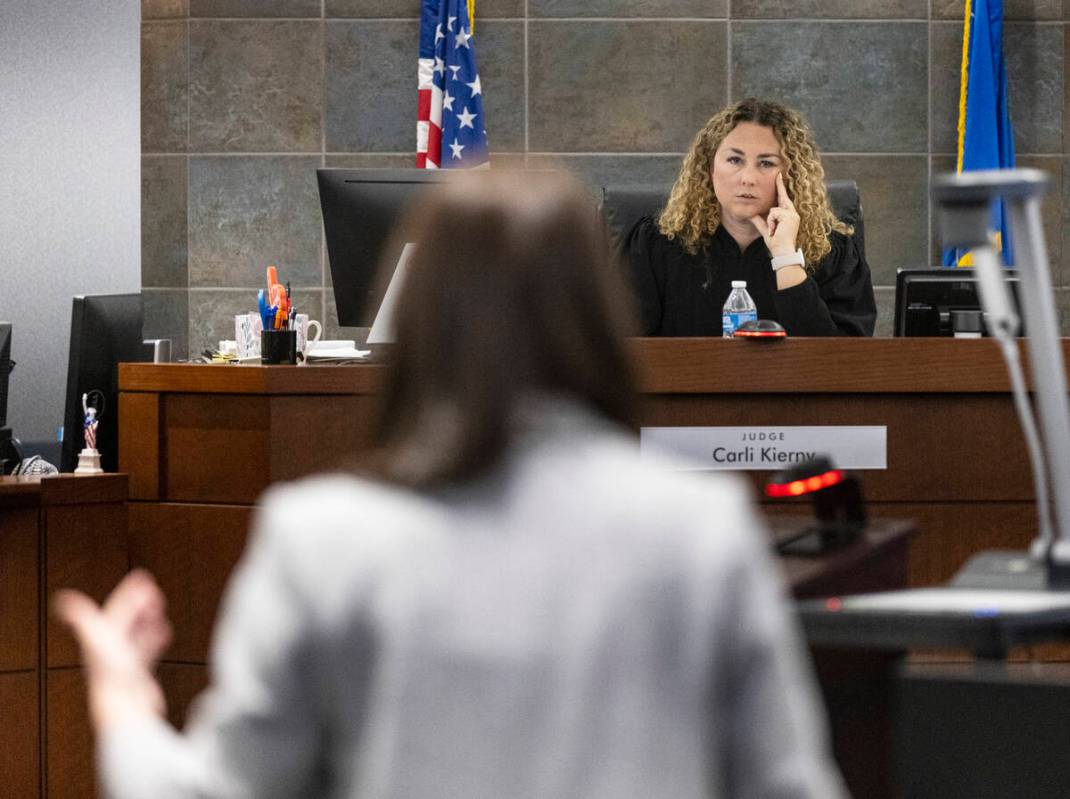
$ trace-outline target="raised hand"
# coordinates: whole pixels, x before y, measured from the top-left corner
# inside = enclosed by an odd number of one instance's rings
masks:
[[[165,599],[157,584],[146,571],[136,570],[125,576],[101,607],[82,592],[70,589],[57,592],[53,605],[56,616],[70,627],[79,644],[87,673],[91,714],[98,730],[131,717],[163,714],[165,707],[163,694],[152,674],[153,667],[171,640],[171,626],[165,614]]]
[[[785,188],[782,173],[777,173],[776,180],[778,203],[769,210],[765,218],[760,215],[753,216],[750,220],[761,235],[772,256],[787,255],[795,252],[797,246],[796,240],[800,224],[800,218]]]

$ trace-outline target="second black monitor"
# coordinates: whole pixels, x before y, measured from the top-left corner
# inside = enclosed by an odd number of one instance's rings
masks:
[[[934,269],[902,269],[897,273],[894,318],[894,335],[913,337],[949,337],[965,332],[958,327],[969,329],[982,320],[980,298],[973,268],[938,268]],[[1018,278],[1016,270],[1006,269],[1005,274],[1016,303]],[[983,324],[976,329],[982,332]]]
[[[396,253],[383,253],[395,224],[415,198],[430,184],[450,179],[450,172],[418,169],[342,169],[325,168],[317,170],[317,174],[327,247],[339,323],[343,326],[370,326],[380,303],[375,291],[383,289],[376,284],[376,270],[385,255],[390,262],[396,262],[401,253],[403,242],[398,244]]]

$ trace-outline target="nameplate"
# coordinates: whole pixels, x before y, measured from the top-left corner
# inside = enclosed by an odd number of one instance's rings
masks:
[[[797,426],[749,427],[642,427],[640,433],[641,454],[670,453],[693,463],[689,468],[705,470],[781,470],[814,457],[824,456],[830,459],[834,467],[844,469],[887,469],[887,426]]]

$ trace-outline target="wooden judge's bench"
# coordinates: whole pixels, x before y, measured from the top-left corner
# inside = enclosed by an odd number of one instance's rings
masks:
[[[784,558],[786,576],[798,596],[938,583],[949,578],[971,552],[992,547],[1024,548],[1036,533],[1030,468],[998,348],[989,340],[911,339],[802,339],[763,343],[710,339],[635,339],[632,344],[641,397],[640,423],[645,426],[807,426],[878,425],[887,427],[887,470],[863,472],[862,480],[870,518],[916,519],[917,535],[908,536],[910,525],[879,522],[856,548],[823,561]],[[309,367],[170,364],[124,364],[120,366],[120,469],[129,475],[127,561],[153,572],[166,594],[176,635],[159,670],[174,721],[181,721],[191,697],[206,683],[205,663],[217,605],[229,573],[242,552],[256,499],[268,485],[345,464],[367,443],[384,367],[378,364]],[[48,796],[90,796],[93,790],[88,738],[66,748],[67,772],[48,777]],[[771,515],[809,513],[806,504],[765,505]],[[750,477],[760,486],[769,473],[751,472]],[[82,701],[74,689],[64,701]],[[865,719],[854,719],[857,734]]]
[[[769,343],[713,339],[637,339],[632,341],[641,397],[641,426],[803,426],[878,425],[887,427],[887,469],[862,473],[869,516],[916,519],[921,533],[910,543],[908,583],[914,585],[935,584],[950,577],[970,553],[988,547],[1024,548],[1036,532],[1031,470],[998,347],[989,340],[915,339],[791,339]],[[289,367],[124,364],[120,366],[120,467],[130,478],[131,551],[135,564],[152,568],[170,592],[175,613],[190,615],[171,653],[178,662],[202,662],[214,597],[242,546],[253,503],[269,484],[337,466],[356,455],[368,438],[383,369],[380,365]],[[770,514],[804,512],[798,504],[765,505]],[[770,473],[749,472],[757,488]]]

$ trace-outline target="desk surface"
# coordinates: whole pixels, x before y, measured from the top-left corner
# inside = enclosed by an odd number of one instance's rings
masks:
[[[1008,393],[1007,371],[994,340],[967,340],[943,339],[789,339],[770,343],[704,338],[641,338],[631,340],[640,392],[649,394],[828,393]],[[382,363],[350,365],[275,366],[184,364],[121,364],[119,373],[121,390],[128,392],[184,392],[282,395],[289,394],[374,394],[380,389],[384,368]],[[1070,363],[1070,338],[1063,341],[1064,358]],[[727,379],[726,375],[746,375],[746,385]]]
[[[127,497],[127,476],[123,474],[85,475],[62,474],[46,476],[0,476],[0,508],[46,505],[88,504],[125,501]]]

